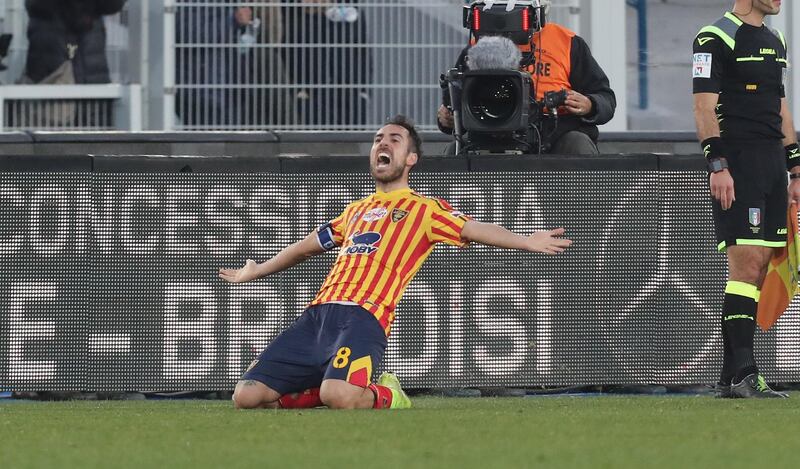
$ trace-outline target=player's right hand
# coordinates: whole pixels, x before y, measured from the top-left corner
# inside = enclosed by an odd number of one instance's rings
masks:
[[[218,274],[221,279],[233,283],[240,283],[250,281],[259,278],[257,271],[257,264],[254,260],[248,259],[243,267],[239,269],[228,269],[220,268]]]
[[[565,228],[558,228],[553,230],[536,232],[527,238],[528,250],[552,255],[560,253],[572,244],[572,240],[559,237],[565,233]]]
[[[735,200],[734,185],[734,180],[727,169],[710,174],[710,190],[713,197],[719,201],[723,210],[728,210]]]
[[[442,127],[447,128],[454,128],[454,120],[452,112],[443,105],[440,106],[437,113],[437,117],[439,122]]]

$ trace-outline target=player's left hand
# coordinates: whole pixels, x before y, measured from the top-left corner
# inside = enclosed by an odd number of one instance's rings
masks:
[[[800,204],[800,179],[791,179],[788,188],[788,197],[790,203],[796,203]]]
[[[257,264],[253,259],[248,259],[243,267],[239,269],[228,269],[220,268],[218,274],[220,278],[232,283],[240,283],[245,282],[259,278],[257,270]]]
[[[560,253],[572,244],[572,240],[561,238],[565,231],[563,227],[551,230],[535,232],[527,238],[527,250],[531,251],[540,252],[552,255]]]
[[[573,90],[567,90],[567,97],[564,105],[568,111],[572,114],[580,116],[584,116],[592,113],[593,109],[591,100],[583,94]]]

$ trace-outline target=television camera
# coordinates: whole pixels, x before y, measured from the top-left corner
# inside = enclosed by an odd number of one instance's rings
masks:
[[[454,134],[457,154],[496,153],[540,153],[547,148],[541,134],[541,123],[546,109],[556,119],[556,109],[566,101],[566,90],[546,93],[541,102],[536,101],[533,81],[530,73],[519,70],[535,63],[535,55],[531,39],[545,24],[545,8],[537,1],[500,1],[478,0],[463,8],[463,26],[470,30],[470,49],[468,53],[466,69],[452,69],[441,76],[440,83],[443,89],[448,90],[454,122]]]

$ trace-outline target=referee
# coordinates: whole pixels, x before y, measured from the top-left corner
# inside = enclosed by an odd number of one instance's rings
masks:
[[[723,363],[720,380],[716,387],[717,397],[754,398],[784,398],[789,396],[771,389],[759,373],[753,350],[756,311],[761,288],[773,250],[786,245],[786,211],[789,198],[793,204],[800,201],[800,158],[793,121],[788,107],[783,83],[787,65],[786,42],[782,33],[764,26],[764,16],[779,14],[781,0],[736,0],[733,9],[714,23],[701,29],[693,43],[693,79],[694,109],[697,131],[708,166],[714,221],[719,250],[727,253],[728,279],[725,289],[722,317]],[[787,193],[786,169],[791,173]]]

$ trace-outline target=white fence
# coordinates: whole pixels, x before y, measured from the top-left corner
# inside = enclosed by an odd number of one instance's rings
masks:
[[[156,130],[298,130],[331,131],[372,129],[397,112],[413,116],[423,129],[435,129],[435,112],[440,99],[439,75],[451,66],[466,43],[467,33],[461,26],[461,6],[467,3],[457,0],[389,0],[375,1],[341,0],[248,1],[212,0],[129,0],[122,14],[106,17],[107,51],[113,83],[140,83],[145,100],[139,103],[144,128]],[[122,128],[119,121],[101,119],[105,116],[131,116],[129,112],[113,112],[114,107],[130,103],[124,99],[75,105],[37,104],[27,95],[14,101],[12,94],[26,89],[14,87],[5,91],[4,122],[16,128],[38,128],[47,121],[43,116],[50,112],[51,128],[64,128],[62,116],[71,109],[84,114],[67,128],[82,129]],[[10,69],[0,75],[2,83],[14,83],[22,74],[27,46],[25,0],[0,0],[0,31],[15,34],[6,63]],[[556,0],[550,15],[554,20],[578,29],[578,0]],[[119,96],[132,96],[129,92],[121,91]]]
[[[142,130],[141,89],[139,85],[102,84],[104,85],[10,85],[0,86],[0,131],[27,130],[31,129],[60,131],[81,130],[121,130],[138,131]]]

